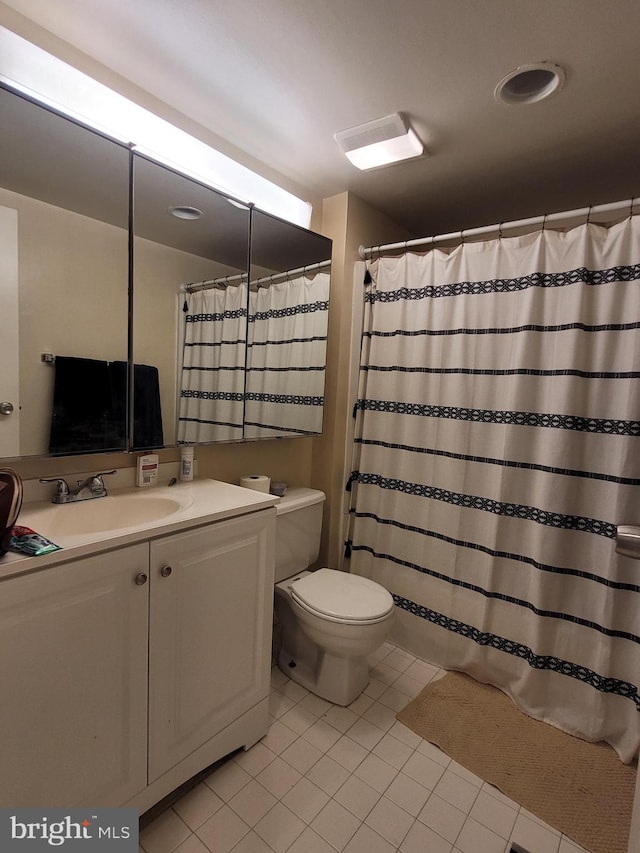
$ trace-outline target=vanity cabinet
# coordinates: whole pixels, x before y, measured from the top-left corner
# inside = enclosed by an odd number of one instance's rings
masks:
[[[0,681],[3,697],[0,707],[0,802],[4,806],[135,806],[142,812],[203,769],[237,748],[250,746],[267,732],[272,612],[275,511],[268,509],[101,553],[0,582]]]
[[[149,781],[153,782],[269,694],[273,584],[273,572],[268,570],[265,514],[261,513],[153,541],[150,546],[149,753]]]
[[[45,806],[58,807],[119,805],[146,786],[148,585],[136,585],[135,578],[148,575],[148,544],[140,544],[5,580],[0,585],[0,682],[3,691],[0,706],[0,803],[4,806]]]

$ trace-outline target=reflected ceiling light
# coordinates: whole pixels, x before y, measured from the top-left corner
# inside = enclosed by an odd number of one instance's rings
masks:
[[[192,206],[183,205],[181,206],[173,206],[168,209],[171,214],[178,219],[187,220],[197,220],[202,217],[203,213],[201,210]]]
[[[310,203],[298,197],[123,96],[0,25],[0,79],[21,92],[126,144],[132,144],[135,150],[224,193],[253,204],[262,210],[306,228],[310,225],[312,207]]]
[[[559,91],[565,82],[566,74],[562,67],[552,63],[542,62],[519,66],[504,77],[499,83],[494,91],[494,96],[497,101],[510,105],[534,103],[547,98]]]
[[[227,198],[228,203],[232,205],[237,208],[244,210],[249,210],[250,206],[241,202],[231,198]]]
[[[346,156],[354,166],[362,170],[374,169],[401,161],[422,157],[426,152],[422,142],[400,114],[397,113],[336,133],[334,137]]]

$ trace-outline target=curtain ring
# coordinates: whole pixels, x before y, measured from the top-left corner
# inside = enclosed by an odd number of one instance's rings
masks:
[[[592,208],[592,205],[589,205],[588,212],[587,211],[586,225],[588,225],[590,224]]]
[[[541,231],[542,231],[543,234],[545,232],[547,215],[546,212],[543,216],[542,227]]]
[[[501,222],[499,223],[498,232],[498,236],[499,240],[502,240],[503,234],[503,223]]]
[[[465,242],[464,231],[466,229],[462,229],[460,233],[460,237],[461,243],[463,246]]]
[[[632,197],[630,201],[630,212],[629,214],[630,218],[634,215],[633,211],[634,207],[634,203],[635,199]]]
[[[435,235],[433,235],[431,239],[431,250],[433,251],[435,248]]]

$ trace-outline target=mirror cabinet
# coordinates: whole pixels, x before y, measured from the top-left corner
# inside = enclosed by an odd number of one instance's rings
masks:
[[[146,449],[194,444],[321,433],[331,250],[331,240],[236,201],[6,87],[0,88],[0,361],[0,459]]]
[[[0,210],[2,214],[0,285],[0,313],[3,325],[0,337],[0,399],[13,405],[13,413],[0,416],[0,457],[126,450],[126,395],[127,369],[129,165],[129,149],[6,90],[0,92]],[[12,375],[18,378],[18,388],[3,387]]]

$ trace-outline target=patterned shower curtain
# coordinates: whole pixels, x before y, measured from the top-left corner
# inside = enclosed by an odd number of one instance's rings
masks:
[[[316,272],[297,276],[291,279],[251,288],[250,294],[245,422],[245,438],[317,434],[322,430],[330,277],[330,272]]]
[[[247,286],[244,282],[238,285],[207,289],[186,294],[184,304],[187,310],[183,312],[184,324],[183,360],[179,393],[178,442],[186,444],[243,439],[244,381],[246,348]]]
[[[354,471],[351,476],[350,570],[377,580],[392,593],[397,608],[393,638],[407,649],[443,667],[466,672],[503,690],[528,714],[588,740],[610,742],[624,762],[630,762],[640,743],[640,563],[615,553],[616,524],[640,524],[640,216],[605,229],[590,223],[564,233],[546,230],[531,235],[460,245],[453,250],[381,258],[369,265],[357,417]]]

